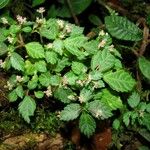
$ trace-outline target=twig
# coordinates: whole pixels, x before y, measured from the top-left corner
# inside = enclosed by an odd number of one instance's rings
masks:
[[[66,0],[70,11],[72,16],[74,20],[76,25],[79,25],[79,21],[75,14],[73,10],[72,5],[70,1],[71,0]]]

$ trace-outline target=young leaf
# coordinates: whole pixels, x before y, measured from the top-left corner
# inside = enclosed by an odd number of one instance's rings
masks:
[[[63,41],[59,39],[56,39],[53,43],[53,47],[54,51],[58,53],[60,55],[62,55],[63,54],[63,50],[64,46]]]
[[[34,75],[30,81],[28,83],[27,87],[31,90],[36,88],[38,84],[38,76],[36,75]]]
[[[76,83],[77,78],[78,80],[78,76],[76,75],[71,71],[69,72],[67,72],[64,77],[64,79],[65,77],[69,85],[75,85]]]
[[[120,97],[112,94],[109,90],[105,89],[102,91],[102,96],[100,101],[107,105],[111,110],[115,110],[123,107],[122,101],[121,101]]]
[[[133,108],[137,107],[138,103],[139,105],[140,100],[140,96],[137,92],[133,92],[131,96],[128,98],[128,102],[129,106]]]
[[[39,81],[42,86],[48,87],[50,85],[51,81],[51,76],[49,72],[45,72],[47,73],[42,73],[39,77]]]
[[[8,96],[9,101],[11,102],[15,102],[18,98],[17,94],[15,90],[14,90],[10,92]]]
[[[4,8],[9,2],[9,0],[1,0],[0,3],[0,9]]]
[[[113,67],[115,63],[115,57],[106,49],[102,50],[104,51],[99,51],[96,53],[95,54],[92,58],[91,65],[92,70],[96,70],[96,69],[102,72],[106,71]]]
[[[90,138],[91,134],[92,136],[95,131],[96,127],[96,123],[92,116],[86,113],[82,113],[82,115],[80,117],[79,123],[79,127],[82,133],[86,135],[88,138],[89,136]]]
[[[28,60],[26,60],[25,63],[25,74],[28,75],[34,75],[34,74],[36,70],[35,65],[33,64]]]
[[[24,91],[22,86],[20,84],[15,90],[17,95],[19,96],[17,97],[23,98],[24,94]]]
[[[46,60],[48,63],[55,64],[56,64],[58,60],[57,55],[55,52],[51,51],[46,51],[46,55],[45,58],[46,56]]]
[[[87,71],[87,67],[82,63],[73,61],[72,64],[72,66],[71,67],[73,72],[78,75],[82,73],[85,73]]]
[[[113,122],[112,127],[116,130],[118,130],[120,126],[120,121],[117,119],[116,118]]]
[[[46,66],[46,62],[42,60],[35,63],[35,69],[40,72],[46,72],[47,70]]]
[[[103,77],[105,82],[114,90],[118,91],[119,92],[127,92],[132,90],[135,85],[136,82],[135,81],[129,73],[123,70],[118,70],[115,72],[109,72],[103,75],[105,76]]]
[[[91,114],[96,118],[101,119],[106,119],[112,116],[111,110],[106,104],[99,101],[100,100],[96,100],[91,102],[90,102],[88,106],[88,109]]]
[[[106,27],[110,34],[118,39],[125,40],[134,41],[138,41],[142,39],[142,31],[133,23],[128,20],[127,19],[127,18],[119,16],[111,15],[113,16],[109,16],[105,17],[105,23]]]
[[[34,93],[35,97],[39,99],[43,98],[44,94],[44,92],[42,91],[35,91]]]
[[[138,59],[139,67],[142,73],[146,78],[150,80],[150,61],[148,60],[144,57],[141,57]]]
[[[25,97],[21,103],[20,103],[18,108],[19,110],[19,112],[22,116],[26,122],[30,123],[30,118],[29,117],[34,115],[34,112],[36,108],[36,104],[34,100],[35,99],[33,99],[29,96],[25,96]]]
[[[60,119],[66,121],[68,121],[76,119],[79,115],[81,111],[81,106],[79,104],[73,103],[68,105],[64,108],[65,109],[61,111],[60,115]]]
[[[124,122],[126,126],[128,126],[130,122],[130,117],[132,114],[132,112],[128,111],[130,112],[126,112],[123,116],[123,122]]]
[[[18,54],[14,52],[11,54],[11,55],[10,59],[12,67],[20,71],[24,71],[24,61],[22,57]]]
[[[61,77],[58,75],[53,75],[52,77],[51,75],[50,81],[51,85],[56,86],[58,86],[61,82]]]
[[[0,43],[0,56],[1,56],[7,53],[8,49],[7,50],[7,45],[5,43],[1,42]]]
[[[65,89],[61,87],[57,89],[54,93],[54,97],[64,103],[70,103],[71,101],[69,98],[70,95],[74,95],[73,91],[70,89],[69,88]]]
[[[25,47],[29,56],[31,56],[33,58],[44,58],[45,57],[44,53],[44,49],[40,43],[38,42],[31,42],[27,44],[26,43]]]

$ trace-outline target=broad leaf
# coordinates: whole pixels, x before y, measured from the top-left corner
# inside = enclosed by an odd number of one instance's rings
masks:
[[[30,81],[28,83],[27,87],[31,90],[36,88],[38,84],[38,76],[36,75],[34,75]]]
[[[54,51],[61,55],[63,54],[63,50],[64,46],[63,41],[59,39],[56,39],[53,43],[53,47]]]
[[[17,97],[23,98],[24,94],[24,91],[22,86],[20,84],[15,90],[17,95],[19,96]]]
[[[33,0],[32,3],[32,7],[35,7],[40,5],[44,3],[46,1],[44,0]]]
[[[35,73],[36,69],[34,64],[33,64],[28,60],[26,60],[25,63],[25,74],[29,75],[33,75]]]
[[[123,70],[118,70],[115,72],[109,72],[103,75],[105,76],[103,77],[105,82],[114,90],[118,91],[119,92],[127,92],[132,90],[135,85],[136,82],[135,81],[129,73]]]
[[[113,67],[115,63],[115,57],[108,51],[110,50],[104,49],[103,51],[99,51],[92,57],[91,66],[92,70],[98,70],[102,72],[106,71]]]
[[[0,3],[0,9],[4,8],[9,2],[9,0],[1,0]]]
[[[7,53],[8,49],[7,51],[7,45],[5,44],[6,43],[0,42],[0,56],[1,56]]]
[[[30,116],[33,116],[34,114],[34,112],[36,108],[36,104],[34,100],[35,99],[33,99],[29,96],[25,96],[25,97],[21,103],[19,105],[19,109],[18,107],[19,111],[19,112],[22,116],[26,122],[30,123]]]
[[[137,107],[138,103],[139,105],[140,100],[140,96],[137,92],[133,92],[131,96],[128,98],[128,102],[129,106],[133,108]]]
[[[35,63],[35,69],[40,72],[46,72],[47,70],[46,66],[46,62],[42,60]]]
[[[93,117],[90,115],[86,113],[82,113],[82,115],[80,117],[79,123],[79,127],[82,133],[88,137],[90,137],[92,134],[93,136],[93,134],[95,131],[96,127],[96,123]]]
[[[24,71],[24,61],[22,57],[18,54],[14,52],[11,54],[11,55],[10,59],[12,67],[15,68],[15,69],[20,71]]]
[[[113,122],[112,127],[116,130],[118,130],[120,126],[120,121],[117,119],[116,118]]]
[[[141,57],[138,59],[139,67],[142,73],[146,78],[150,80],[150,61],[148,60],[144,57]]]
[[[48,87],[50,85],[51,81],[50,78],[51,80],[51,76],[49,72],[45,72],[47,73],[42,73],[39,77],[39,81],[42,86],[44,86]]]
[[[65,77],[69,85],[75,85],[76,83],[77,78],[78,80],[78,76],[76,75],[71,71],[69,73],[68,71],[66,75],[65,73],[64,79]]]
[[[42,91],[35,91],[34,94],[36,98],[40,99],[44,97],[44,92]]]
[[[130,22],[127,18],[113,15],[114,16],[109,16],[105,17],[105,23],[106,27],[110,34],[118,39],[125,40],[134,41],[138,41],[142,39],[142,32],[134,23]]]
[[[14,90],[10,92],[8,96],[9,101],[11,102],[15,102],[18,98],[16,91],[17,90]]]
[[[60,119],[66,121],[68,121],[76,119],[79,115],[81,111],[81,106],[79,104],[73,103],[68,105],[64,108],[65,109],[61,111],[60,115]]]
[[[44,58],[45,57],[44,53],[44,49],[40,43],[38,42],[31,42],[25,45],[28,55],[32,57],[33,58]]]
[[[46,57],[46,60],[47,62],[52,64],[56,64],[58,60],[57,55],[55,52],[51,51],[46,51],[46,55],[45,53]]]
[[[59,85],[61,82],[61,77],[58,75],[53,75],[52,77],[51,75],[50,81],[51,85],[55,86],[59,86]]]
[[[129,111],[129,112],[124,113],[123,118],[123,122],[124,122],[126,126],[128,126],[130,122],[130,118],[132,114],[133,113]]]

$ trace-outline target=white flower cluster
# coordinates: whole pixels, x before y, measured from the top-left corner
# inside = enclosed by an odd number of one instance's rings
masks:
[[[21,25],[27,22],[27,18],[25,17],[23,17],[19,15],[16,16],[18,23],[19,21],[20,26]]]
[[[13,86],[9,81],[7,81],[7,85],[4,86],[4,88],[9,88],[7,89],[12,90]]]
[[[47,95],[45,96],[49,97],[53,95],[52,94],[51,86],[48,86],[46,91],[43,92]]]
[[[3,24],[8,24],[8,20],[4,17],[1,18]]]
[[[39,7],[41,8],[37,9],[37,12],[41,14],[45,12],[45,8],[43,7]]]
[[[0,67],[3,68],[5,67],[5,61],[3,62],[2,58],[1,60],[0,58]]]
[[[16,77],[16,81],[18,82],[22,82],[23,81],[23,77],[22,77],[18,75]]]

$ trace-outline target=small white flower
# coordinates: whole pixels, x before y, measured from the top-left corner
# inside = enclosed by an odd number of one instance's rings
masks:
[[[85,85],[84,84],[84,82],[80,80],[79,80],[75,82],[81,86]]]
[[[105,34],[104,30],[102,30],[99,32],[99,36],[104,36]]]
[[[70,33],[72,29],[70,25],[66,25],[65,29],[67,33]]]
[[[65,86],[68,84],[68,81],[66,76],[64,76],[62,80],[62,85]]]
[[[38,17],[36,17],[36,23],[41,24],[45,21],[44,20]]]
[[[37,12],[41,14],[45,12],[45,11],[44,7],[39,7],[41,8],[37,9]]]
[[[43,92],[47,95],[45,96],[49,97],[53,95],[52,94],[51,86],[48,86],[47,90]]]
[[[4,17],[1,18],[3,24],[8,24],[8,20]]]
[[[57,20],[58,26],[59,24],[60,29],[64,28],[64,21],[62,20]]]
[[[114,45],[110,45],[109,47],[109,51],[112,52],[114,52]]]
[[[83,96],[79,96],[78,99],[79,97],[79,102],[81,103],[85,102],[85,100]]]
[[[11,85],[9,81],[7,81],[7,85],[4,86],[4,88],[9,88],[7,89],[12,90],[13,86],[14,85]]]
[[[49,49],[53,48],[53,44],[51,43],[50,43],[45,46]]]
[[[95,112],[95,117],[98,118],[100,117],[98,116],[102,116],[102,110],[99,110]]]
[[[7,37],[8,42],[11,44],[13,43],[14,38],[9,36],[10,37]]]
[[[19,15],[16,16],[18,22],[20,23],[18,24],[22,24],[21,25],[27,22],[27,18],[25,17],[23,17]]]
[[[23,81],[23,77],[17,75],[16,77],[16,81],[21,82]]]
[[[69,94],[68,99],[72,100],[76,100],[76,97],[74,95],[70,95]]]
[[[99,43],[98,48],[104,47],[106,43],[106,40],[103,40]]]
[[[0,61],[0,67],[3,68],[5,67],[5,61],[3,62],[1,58]]]
[[[58,38],[62,39],[66,36],[63,34],[62,34],[58,36],[60,37]]]

